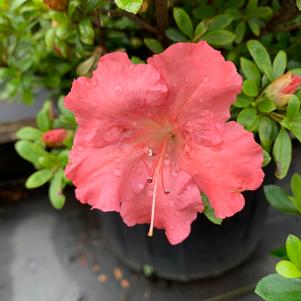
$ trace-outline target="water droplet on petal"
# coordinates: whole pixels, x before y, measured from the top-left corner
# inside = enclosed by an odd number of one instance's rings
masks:
[[[148,196],[152,197],[153,195],[153,191],[151,190],[150,189],[147,193]]]
[[[153,178],[150,176],[148,177],[147,178],[147,183],[149,183],[149,184],[153,182]]]
[[[164,160],[164,164],[165,166],[169,166],[170,165],[170,161],[171,160],[168,159]]]
[[[115,88],[116,93],[119,94],[121,93],[122,89],[123,88],[119,85],[118,84]]]
[[[184,148],[184,151],[188,153],[191,152],[191,148],[187,143]]]
[[[169,204],[170,207],[174,207],[175,203],[174,201],[170,201]]]
[[[121,176],[121,171],[118,169],[114,169],[113,174],[117,177]]]
[[[193,125],[189,120],[187,123],[186,121],[185,127],[186,131],[191,133],[192,131],[193,133],[194,128],[193,130]]]
[[[206,75],[203,79],[203,80],[205,83],[209,82],[210,78],[207,76]]]
[[[177,210],[175,213],[176,216],[179,216],[179,212]]]
[[[144,187],[144,184],[143,183],[139,183],[141,184],[138,184],[138,187],[141,191]]]
[[[204,164],[209,168],[213,166],[213,163],[210,161],[208,161]]]
[[[165,189],[164,192],[165,194],[169,194],[170,192],[170,190],[169,189]]]
[[[174,226],[170,226],[170,228],[169,226],[170,230],[174,230]]]

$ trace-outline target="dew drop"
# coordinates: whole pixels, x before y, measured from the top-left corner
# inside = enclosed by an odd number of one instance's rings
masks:
[[[174,230],[174,226],[170,226],[170,228],[169,226],[170,230]]]
[[[152,197],[153,195],[153,191],[151,190],[150,189],[147,193],[148,196]]]
[[[184,148],[184,151],[188,153],[191,152],[191,147],[190,146],[186,144]]]
[[[147,183],[149,184],[153,182],[153,178],[150,176],[148,177],[147,178]]]
[[[179,212],[177,210],[175,213],[176,216],[179,216]]]
[[[174,207],[175,203],[174,201],[170,201],[169,204],[170,207]]]
[[[170,161],[171,160],[168,159],[164,160],[164,164],[165,166],[169,166],[170,165]]]
[[[144,187],[144,184],[143,183],[139,183],[138,186],[138,187],[141,191]]]
[[[118,84],[115,88],[116,93],[119,94],[121,93],[122,89],[123,88],[119,85]]]
[[[118,169],[114,169],[113,174],[117,177],[121,176],[121,171]]]
[[[165,189],[164,192],[165,194],[169,194],[171,191],[169,189]]]
[[[213,163],[210,161],[208,161],[204,164],[209,168],[213,166]]]
[[[178,176],[178,172],[174,171],[173,170],[172,174],[174,178],[177,178]]]
[[[187,123],[186,121],[185,127],[186,131],[191,133],[192,131],[193,133],[193,125],[189,120]]]

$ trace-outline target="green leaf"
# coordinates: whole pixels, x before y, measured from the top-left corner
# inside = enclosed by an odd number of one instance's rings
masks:
[[[235,39],[235,35],[231,32],[227,30],[217,30],[209,33],[205,33],[205,34],[202,39],[207,41],[210,44],[216,46],[224,46],[232,43]]]
[[[245,129],[249,131],[253,131],[254,130],[258,127],[259,119],[257,112],[255,108],[245,108],[239,113],[237,118],[237,122],[244,126]]]
[[[259,91],[256,82],[248,79],[243,82],[243,86],[242,90],[245,95],[252,97],[256,97],[259,93]]]
[[[280,276],[281,275],[273,274],[262,278],[257,285],[255,293],[267,301],[297,301],[301,300],[301,279],[287,279]]]
[[[286,114],[289,119],[292,119],[297,116],[297,115],[300,110],[300,102],[297,96],[296,95],[292,95],[289,100],[287,110],[287,114]]]
[[[238,108],[246,108],[251,106],[252,104],[253,98],[247,96],[243,94],[239,94],[241,95],[238,95],[236,101],[233,105]]]
[[[18,154],[24,159],[34,164],[37,164],[38,162],[38,158],[41,156],[45,156],[46,158],[49,154],[39,145],[32,142],[21,140],[23,141],[19,141],[15,144],[15,148]]]
[[[231,15],[225,14],[221,14],[214,17],[209,21],[207,31],[208,32],[216,31],[216,30],[225,28],[229,25],[230,25],[233,20],[233,18]]]
[[[117,6],[122,9],[131,13],[135,14],[139,11],[141,6],[143,2],[143,0],[114,0]]]
[[[264,192],[267,199],[271,206],[278,210],[291,214],[298,214],[298,211],[288,198],[288,196],[282,188],[278,186],[274,185],[268,185],[264,186]]]
[[[249,15],[254,12],[258,5],[258,0],[249,0],[247,5],[246,7],[245,14],[248,15]]]
[[[64,173],[63,169],[59,169],[55,174],[50,183],[49,192],[49,197],[52,204],[54,208],[59,209],[60,209],[64,206],[65,202],[65,195],[63,194],[63,190],[64,186],[63,183],[64,177]]]
[[[271,161],[271,157],[269,153],[267,151],[263,150],[264,159],[262,165],[262,167],[264,167],[268,165]]]
[[[50,130],[51,126],[52,110],[52,108],[51,101],[45,101],[45,102],[42,108],[38,113],[36,117],[36,123],[38,127],[41,131],[46,131]]]
[[[259,132],[259,136],[261,143],[265,149],[266,147],[268,150],[271,145],[272,145],[278,134],[278,128],[277,123],[268,117],[264,116],[260,118]]]
[[[259,87],[261,76],[261,74],[259,70],[255,64],[251,61],[242,57],[241,57],[240,61],[241,67],[243,73],[247,79],[255,81]]]
[[[192,39],[196,42],[199,41],[199,40],[206,31],[207,29],[207,27],[204,21],[201,21],[196,27],[194,33],[194,39]]]
[[[293,193],[296,198],[301,201],[301,177],[298,173],[294,173],[291,179],[290,186]]]
[[[301,0],[296,0],[296,4],[299,10],[301,10]]]
[[[193,36],[193,25],[191,20],[189,16],[182,8],[177,8],[177,7],[173,9],[173,15],[177,25],[181,32],[187,36],[187,37],[192,38]]]
[[[152,52],[157,54],[158,53],[162,52],[164,49],[160,42],[156,39],[150,38],[145,38],[144,41],[145,44]]]
[[[259,25],[260,23],[258,19],[256,18],[252,18],[247,21],[249,26],[251,30],[254,34],[254,35],[259,36],[260,34],[260,25]]]
[[[286,244],[286,249],[289,260],[298,268],[300,273],[301,273],[301,242],[299,238],[294,235],[290,234],[287,239]]]
[[[275,104],[271,100],[267,98],[263,98],[257,105],[257,107],[260,112],[267,113],[274,111],[276,108]]]
[[[274,144],[273,151],[273,155],[276,165],[276,169],[275,174],[278,179],[283,179],[286,175],[290,166],[292,157],[292,145],[291,140],[287,132],[284,128],[281,128],[281,129],[278,134]]]
[[[281,125],[282,125],[288,129],[295,135],[297,139],[301,142],[301,113],[299,113],[291,119],[286,118],[285,117],[281,123]]]
[[[193,9],[192,13],[196,18],[200,20],[201,19],[205,19],[210,17],[214,15],[215,11],[215,8],[211,5],[203,4],[199,4],[197,8]]]
[[[276,271],[282,276],[286,278],[297,278],[301,277],[301,273],[295,265],[291,262],[286,260],[281,260],[283,261],[278,262],[276,266]]]
[[[177,42],[184,42],[189,40],[175,28],[171,28],[173,27],[166,29],[165,33],[168,38],[172,41]]]
[[[266,49],[259,41],[255,40],[251,40],[247,42],[247,46],[250,53],[255,62],[258,67],[267,77],[271,82],[273,78],[272,68],[272,65],[270,57]]]
[[[265,19],[270,17],[271,15],[272,17],[273,11],[270,7],[266,6],[261,6],[263,7],[259,7],[255,8],[254,13],[253,11],[252,16],[256,17],[257,18],[261,18]]]
[[[131,58],[132,63],[135,64],[144,64],[145,62],[141,59],[139,57],[133,56]]]
[[[236,44],[240,44],[242,42],[246,32],[246,22],[244,21],[240,21],[237,25],[235,29],[235,34],[236,38],[235,40]]]
[[[214,210],[210,204],[210,203],[207,196],[203,193],[200,195],[202,196],[202,200],[204,204],[205,207],[204,212],[205,216],[212,222],[216,224],[221,225],[223,220],[219,218],[216,217],[215,214]]]
[[[50,169],[54,167],[57,162],[52,156],[45,157],[43,156],[38,158],[38,164],[42,167],[48,169]]]
[[[35,128],[31,127],[24,127],[22,128],[16,132],[16,135],[18,139],[28,140],[32,141],[39,140],[41,136],[41,131]]]
[[[27,180],[25,184],[26,188],[31,189],[39,187],[43,185],[48,182],[51,178],[53,174],[53,170],[47,169],[42,169],[32,174]]]
[[[94,43],[94,38],[95,34],[93,26],[91,20],[88,18],[84,18],[79,22],[79,26],[80,38],[82,42],[88,45],[93,45]]]
[[[272,70],[273,68],[273,75],[274,79],[279,77],[280,76],[285,72],[287,64],[287,56],[285,51],[281,50],[277,53],[277,54],[275,58],[274,57],[273,65]]]

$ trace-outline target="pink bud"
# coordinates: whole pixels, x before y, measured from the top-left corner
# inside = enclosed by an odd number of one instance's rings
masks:
[[[65,139],[67,138],[68,134],[67,130],[66,130],[62,128],[58,128],[60,129],[56,129],[50,130],[46,132],[42,135],[42,139],[47,146],[50,147],[57,147],[62,146]]]
[[[266,88],[265,93],[267,97],[273,101],[278,108],[286,105],[294,93],[298,90],[301,85],[301,77],[289,71],[275,80]]]

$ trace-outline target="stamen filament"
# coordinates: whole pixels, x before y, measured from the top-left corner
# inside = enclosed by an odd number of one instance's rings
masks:
[[[154,185],[154,189],[152,199],[152,200],[151,221],[149,230],[148,235],[150,238],[153,234],[154,223],[155,215],[155,210],[157,193],[160,176],[162,168],[162,162],[165,150],[169,139],[167,138],[164,142],[162,147],[160,151],[160,155],[158,159],[154,161],[153,167],[155,167],[154,174],[153,178],[155,179]]]

